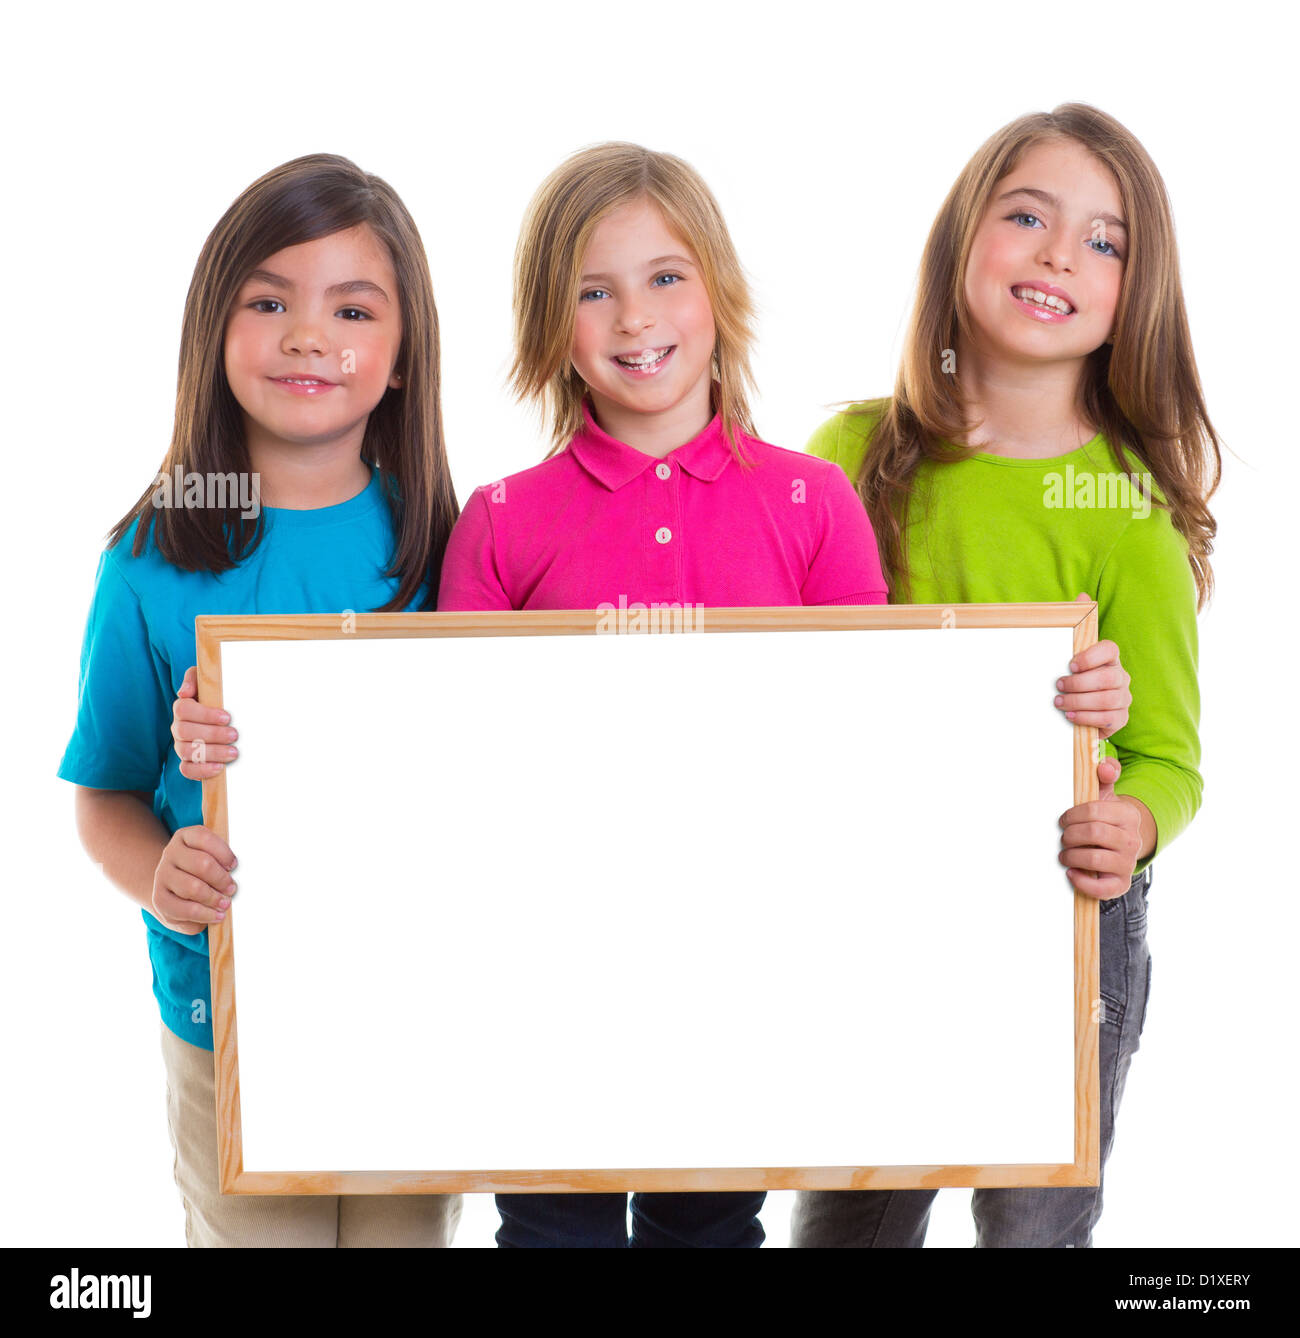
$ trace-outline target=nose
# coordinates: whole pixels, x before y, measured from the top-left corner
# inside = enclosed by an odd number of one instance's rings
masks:
[[[654,316],[642,305],[630,299],[620,303],[616,317],[616,328],[622,333],[633,335],[640,333],[654,324]]]
[[[286,332],[282,341],[282,352],[287,355],[298,356],[321,355],[327,351],[327,344],[320,324],[309,313],[301,313]]]
[[[1051,234],[1043,238],[1039,252],[1039,260],[1058,272],[1071,273],[1074,267],[1073,258],[1070,248],[1063,235]]]

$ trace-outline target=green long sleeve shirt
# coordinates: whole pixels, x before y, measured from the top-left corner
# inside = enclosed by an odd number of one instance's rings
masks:
[[[1123,765],[1115,791],[1142,800],[1155,819],[1159,851],[1188,825],[1201,803],[1196,593],[1186,542],[1154,499],[1160,496],[1140,462],[1128,455],[1131,473],[1119,473],[1107,440],[1101,434],[1071,453],[1043,459],[1016,459],[981,452],[956,463],[925,462],[917,469],[905,535],[912,602],[941,604],[1072,600],[1085,591],[1098,602],[1099,637],[1115,641],[1131,680],[1132,704],[1128,723],[1105,746]],[[832,418],[811,437],[808,452],[839,464],[855,484],[884,401],[870,401]]]

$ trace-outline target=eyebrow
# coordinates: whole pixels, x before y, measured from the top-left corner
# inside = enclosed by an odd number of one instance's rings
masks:
[[[997,204],[1023,194],[1032,197],[1054,208],[1060,208],[1061,204],[1058,198],[1050,193],[1037,188],[1021,187],[997,197]],[[1092,214],[1093,219],[1103,221],[1108,225],[1127,231],[1126,224],[1120,219],[1106,211],[1097,211]]]
[[[665,255],[646,262],[645,269],[652,269],[666,263],[676,263],[696,267],[696,263],[687,257],[679,255]],[[616,276],[604,273],[587,273],[582,276],[582,282],[597,280],[609,281]]]
[[[325,291],[325,295],[329,297],[364,293],[376,295],[386,302],[390,301],[389,296],[383,288],[369,280],[361,279],[354,279],[330,286]],[[292,290],[296,285],[289,279],[264,269],[255,269],[248,276],[244,284],[257,283]]]

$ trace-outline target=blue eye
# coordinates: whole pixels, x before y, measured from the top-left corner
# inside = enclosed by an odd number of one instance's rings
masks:
[[[250,304],[251,308],[264,314],[276,314],[265,310],[270,307],[278,307],[282,312],[285,308],[283,303],[277,299],[264,298],[256,300]]]
[[[681,280],[682,276],[674,273],[666,273],[657,277],[652,281],[655,286],[672,286]]]
[[[1025,212],[1019,212],[1008,217],[1013,220],[1018,221],[1022,219],[1028,219],[1041,226],[1041,222],[1036,215]]]
[[[1097,254],[1119,258],[1119,253],[1116,249],[1113,243],[1093,238],[1089,238],[1089,246],[1095,243],[1099,246],[1105,246],[1108,250],[1098,250]]]
[[[609,295],[606,290],[598,289],[592,289],[580,295],[580,301],[587,301],[599,297]]]

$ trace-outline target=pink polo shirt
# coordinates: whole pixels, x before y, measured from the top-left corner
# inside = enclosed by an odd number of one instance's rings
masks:
[[[584,404],[585,427],[562,452],[533,467],[475,490],[454,528],[443,561],[438,610],[585,609],[631,604],[676,603],[719,607],[886,603],[887,593],[874,536],[863,506],[841,468],[824,460],[745,437],[741,445],[754,466],[747,470],[736,461],[724,438],[718,416],[696,437],[659,460],[605,434]]]

